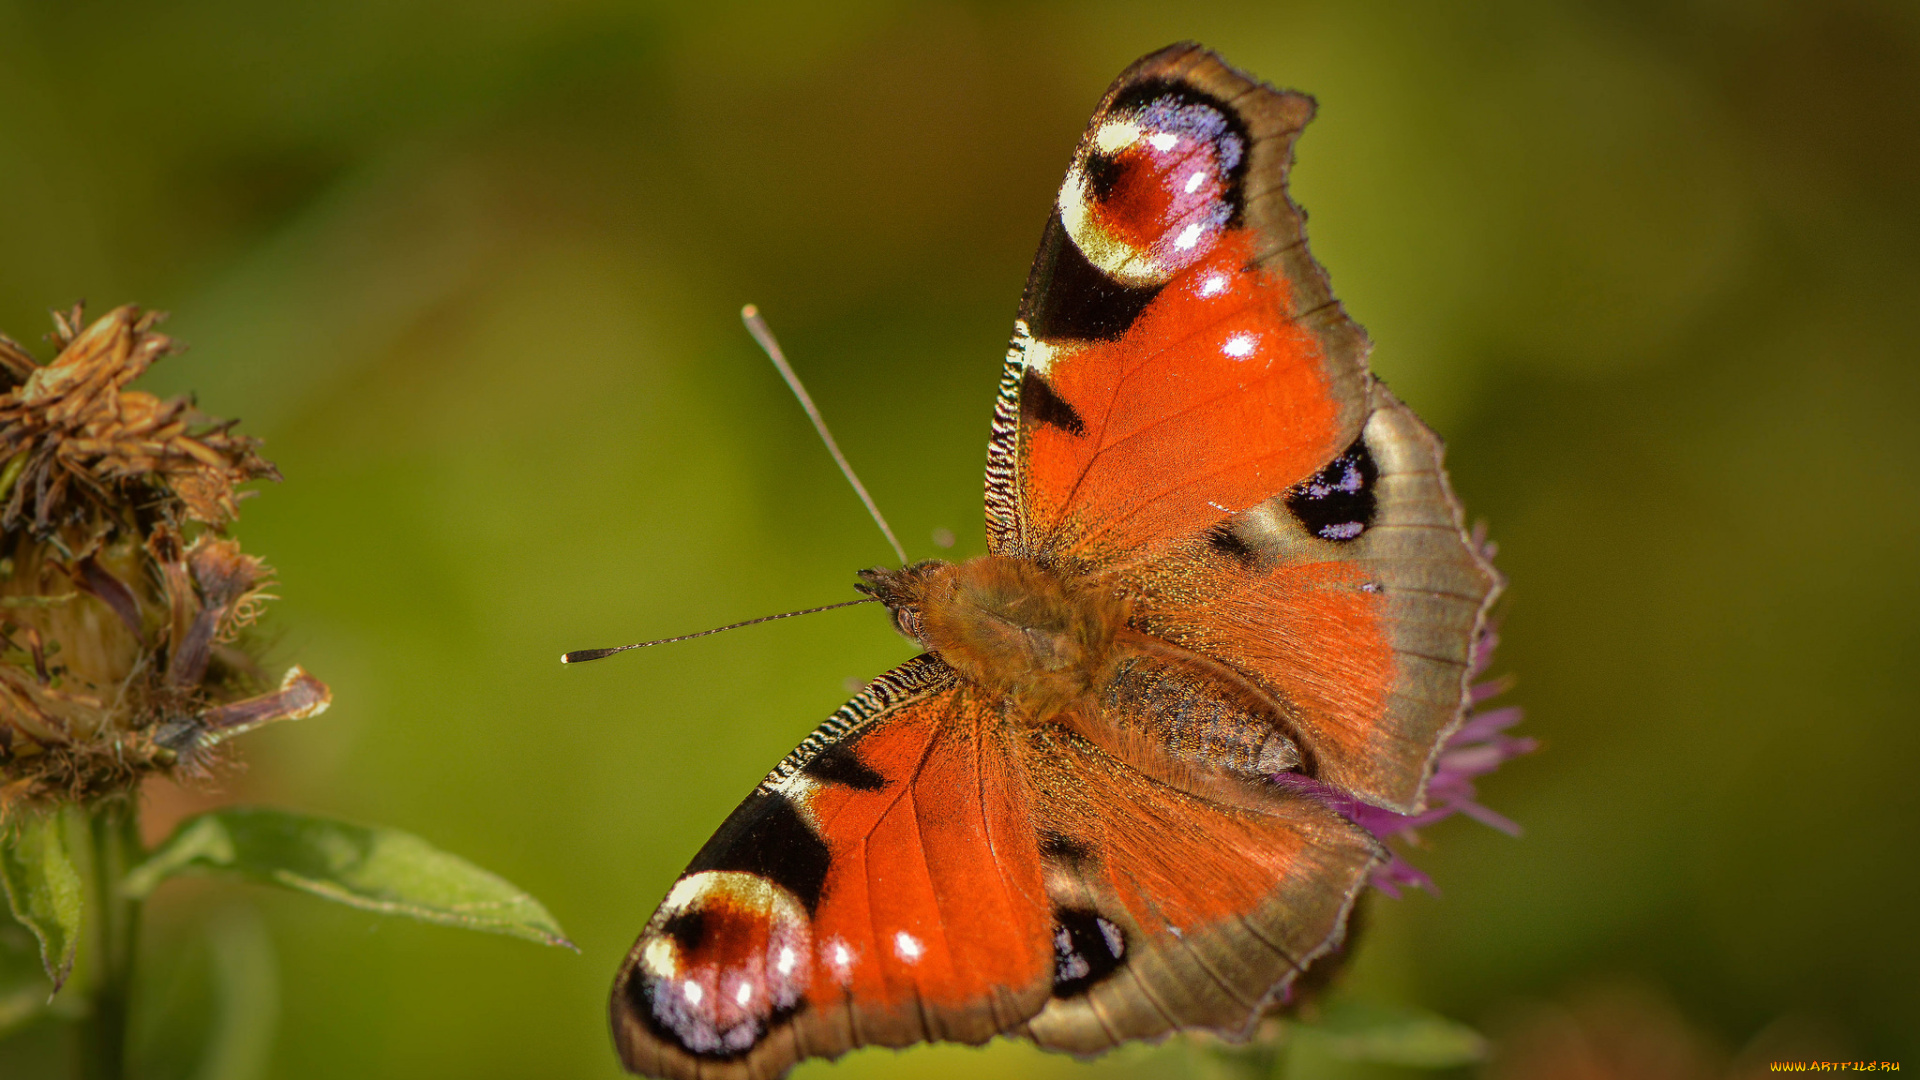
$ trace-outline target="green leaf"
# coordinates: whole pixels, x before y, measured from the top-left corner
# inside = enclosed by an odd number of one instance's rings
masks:
[[[1434,1068],[1456,1067],[1483,1061],[1489,1049],[1485,1038],[1471,1028],[1438,1015],[1418,1009],[1345,1002],[1330,1005],[1314,1023],[1296,1021],[1295,1037],[1330,1057],[1350,1061]]]
[[[0,874],[13,916],[32,931],[39,941],[42,963],[56,993],[71,973],[81,932],[82,883],[70,857],[61,818],[56,814],[44,814],[21,821],[0,842]]]
[[[166,878],[185,871],[227,872],[301,891],[365,910],[520,937],[545,944],[575,948],[541,904],[511,884],[408,833],[393,829],[360,826],[265,808],[226,808],[187,819],[146,861],[128,874],[122,886],[131,896],[144,896]]]

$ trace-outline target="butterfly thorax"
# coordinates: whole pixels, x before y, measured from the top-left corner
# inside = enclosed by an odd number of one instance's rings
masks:
[[[1126,625],[1130,604],[1125,597],[1097,583],[1069,580],[1025,559],[985,556],[957,564],[932,559],[893,571],[874,569],[863,572],[861,589],[887,604],[897,630],[942,659],[965,679],[1011,701],[1022,715],[1043,720],[1092,692],[1110,676],[1115,636]]]

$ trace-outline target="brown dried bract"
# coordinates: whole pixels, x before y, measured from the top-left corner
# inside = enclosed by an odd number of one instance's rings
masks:
[[[90,513],[111,514],[140,493],[123,490],[130,485],[157,485],[180,502],[188,519],[220,527],[238,516],[236,485],[252,479],[280,479],[276,470],[255,452],[259,441],[232,433],[230,424],[210,424],[185,397],[164,401],[149,393],[124,389],[157,359],[175,350],[172,340],[153,329],[165,316],[126,304],[81,330],[81,308],[55,315],[58,357],[42,368],[14,342],[0,338],[0,377],[14,383],[0,398],[0,491],[6,497],[0,527],[10,532],[28,523],[39,536]]]

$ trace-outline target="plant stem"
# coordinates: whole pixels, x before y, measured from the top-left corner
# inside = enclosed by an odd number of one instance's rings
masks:
[[[119,886],[126,873],[143,855],[139,835],[137,798],[130,796],[108,799],[94,806],[89,816],[94,916],[92,1003],[87,1015],[80,1025],[79,1074],[84,1080],[125,1080],[126,1060],[130,995],[141,903],[125,895]]]

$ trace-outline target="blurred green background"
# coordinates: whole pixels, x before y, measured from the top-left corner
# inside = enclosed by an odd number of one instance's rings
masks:
[[[1703,1046],[1920,1062],[1920,936],[1914,922],[1920,745],[1909,667],[1919,656],[1920,8],[1891,1],[1352,3],[821,4],[547,2],[0,2],[0,331],[37,343],[51,305],[138,302],[167,309],[190,352],[161,363],[145,385],[244,420],[288,478],[246,505],[237,534],[280,569],[276,659],[303,663],[335,688],[327,716],[259,734],[219,795],[404,827],[504,875],[547,903],[584,955],[374,916],[240,884],[180,882],[151,905],[144,1031],[152,1077],[613,1077],[603,998],[620,957],[678,869],[737,800],[862,678],[910,654],[871,609],[835,612],[567,670],[560,651],[669,634],[848,597],[852,571],[889,555],[736,313],[759,302],[912,556],[931,557],[940,527],[979,553],[981,469],[991,394],[1026,266],[1071,148],[1107,80],[1142,52],[1192,37],[1267,80],[1318,95],[1293,185],[1339,294],[1376,340],[1376,369],[1443,434],[1468,512],[1489,521],[1512,582],[1499,661],[1544,748],[1483,784],[1484,801],[1527,826],[1519,841],[1459,819],[1432,830],[1418,860],[1445,894],[1379,902],[1345,995],[1430,1008],[1502,1036],[1550,1014],[1575,1025],[1590,987],[1627,986]],[[1090,1066],[1006,1044],[858,1054],[796,1075],[1199,1075],[1211,1066],[1178,1048],[1132,1049]],[[60,1031],[46,1024],[0,1047],[5,1076],[58,1066]],[[218,1062],[195,1057],[213,1022],[254,1031]]]

